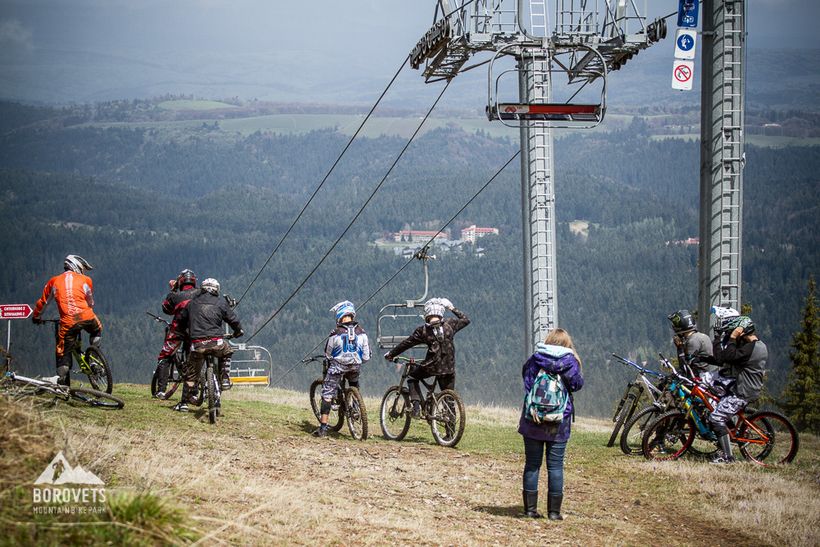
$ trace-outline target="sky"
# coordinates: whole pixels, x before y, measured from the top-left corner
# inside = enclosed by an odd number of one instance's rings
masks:
[[[121,98],[150,97],[165,93],[190,93],[204,97],[235,97],[302,102],[370,102],[362,90],[378,92],[433,21],[435,0],[315,0],[311,3],[269,0],[0,0],[0,97],[33,102],[83,102]],[[820,48],[816,29],[820,16],[820,3],[815,0],[750,0],[749,27],[751,48]],[[677,0],[649,0],[649,17],[675,11]]]

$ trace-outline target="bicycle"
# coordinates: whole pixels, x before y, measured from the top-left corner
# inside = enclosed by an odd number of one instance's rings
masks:
[[[66,351],[70,351],[72,356],[72,368],[71,372],[76,372],[73,368],[75,362],[78,366],[80,371],[87,376],[93,389],[105,392],[109,394],[113,391],[113,382],[111,370],[107,360],[100,348],[94,345],[90,345],[82,352],[82,344],[81,335],[78,335],[77,341],[71,349],[66,348]],[[48,319],[43,321],[43,323],[54,323],[55,339],[59,332],[59,320]]]
[[[696,378],[690,379],[682,375],[664,358],[664,364],[680,382],[680,386],[686,395],[681,407],[662,414],[644,433],[642,444],[644,455],[647,459],[676,460],[689,450],[697,438],[716,443],[716,436],[709,426],[708,417],[715,407],[721,395],[715,392],[713,387]],[[748,417],[744,411],[739,412],[728,426],[730,440],[737,445],[744,458],[758,465],[765,466],[789,463],[794,459],[799,448],[799,437],[792,423],[783,415],[775,411],[753,411]],[[764,462],[771,457],[775,464]]]
[[[168,359],[169,363],[168,380],[164,399],[167,400],[176,392],[183,380],[182,369],[188,358],[188,345],[187,342],[180,345],[172,357]],[[158,363],[152,376],[151,387],[151,391],[152,397],[156,397],[158,391],[157,387],[159,374],[159,365]],[[146,311],[146,314],[153,318],[156,322],[165,324],[165,333],[166,339],[170,326],[170,322],[163,318]]]
[[[662,389],[658,388],[647,376],[652,376],[659,380],[663,379],[663,375],[659,373],[645,368],[612,352],[612,356],[621,362],[637,369],[638,373],[634,380],[628,383],[623,396],[617,406],[613,418],[615,426],[606,446],[613,447],[624,424],[632,418],[644,394],[649,393],[655,404],[663,394]]]
[[[437,444],[447,447],[455,447],[463,435],[466,423],[464,406],[458,394],[454,390],[446,389],[435,394],[436,381],[434,377],[431,384],[424,380],[419,381],[426,389],[426,393],[421,403],[421,419],[426,420],[430,426],[432,434]],[[380,423],[383,434],[386,439],[399,441],[403,439],[409,430],[412,418],[409,389],[405,384],[410,373],[416,367],[424,366],[424,362],[416,363],[415,359],[400,356],[393,359],[395,363],[404,363],[403,369],[399,384],[389,388],[382,399],[380,407]]]
[[[194,388],[194,392],[198,395],[191,397],[191,404],[200,407],[207,401],[207,408],[209,423],[215,424],[218,417],[222,415],[221,408],[221,385],[218,374],[218,358],[214,355],[207,353],[197,376],[197,384]],[[222,334],[222,339],[226,341],[233,337],[231,333]]]
[[[368,435],[368,422],[364,400],[358,388],[346,385],[347,379],[343,377],[331,402],[331,409],[328,421],[329,428],[336,432],[340,431],[346,419],[351,436],[357,440],[366,440]],[[320,424],[322,396],[322,390],[330,363],[329,359],[325,355],[321,354],[302,359],[301,363],[322,362],[323,366],[322,377],[315,380],[310,384],[309,393],[311,407],[315,417]]]
[[[4,392],[9,395],[15,397],[50,394],[55,396],[55,401],[59,399],[69,403],[77,402],[90,406],[105,409],[123,409],[125,402],[120,398],[98,390],[86,388],[75,388],[59,384],[50,379],[31,378],[16,373],[11,370],[12,357],[1,347],[0,351],[3,355],[3,374],[0,380]]]

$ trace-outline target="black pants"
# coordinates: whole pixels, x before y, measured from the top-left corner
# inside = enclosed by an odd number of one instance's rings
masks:
[[[455,388],[455,373],[449,374],[441,374],[439,375],[433,374],[427,369],[419,367],[414,370],[410,371],[407,383],[410,391],[410,397],[411,401],[421,401],[421,394],[419,385],[419,381],[424,380],[433,376],[438,384],[440,390]]]

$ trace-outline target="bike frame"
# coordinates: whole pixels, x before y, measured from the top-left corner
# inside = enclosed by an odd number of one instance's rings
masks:
[[[404,362],[401,378],[398,385],[400,390],[404,389],[406,381],[409,376],[411,366],[416,366],[420,367],[424,366],[424,361],[416,362],[415,358],[397,357],[397,359]],[[434,394],[437,383],[436,376],[434,375],[432,380],[429,384],[424,378],[419,380],[420,384],[424,385],[425,389],[422,402],[422,412],[427,413],[427,406],[429,401],[434,398]]]
[[[85,357],[82,346],[83,346],[82,339],[82,333],[79,333],[73,348],[71,348],[70,353],[72,357],[72,366],[75,361],[79,368],[79,371],[84,374],[89,375],[93,373],[90,366],[86,360]],[[59,320],[49,319],[43,321],[47,323],[53,323],[54,325],[55,339],[59,332]]]
[[[664,378],[663,374],[641,366],[630,360],[613,353],[612,356],[622,363],[637,369],[638,373],[633,381],[628,384],[627,388],[627,392],[633,387],[637,387],[639,392],[637,400],[639,400],[645,391],[649,393],[653,398],[653,402],[657,402],[663,391],[656,386],[647,376],[651,376],[660,380]]]

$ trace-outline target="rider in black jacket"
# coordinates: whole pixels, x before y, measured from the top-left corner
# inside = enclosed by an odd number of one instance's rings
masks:
[[[225,298],[219,296],[220,285],[217,280],[210,278],[202,282],[200,293],[191,300],[186,308],[182,311],[181,320],[187,327],[192,346],[189,361],[186,366],[182,400],[174,409],[185,412],[195,389],[197,376],[207,355],[216,355],[219,359],[220,380],[223,390],[230,389],[230,357],[234,351],[224,339],[223,322],[228,324],[233,329],[233,338],[239,338],[244,334],[240,322]]]

